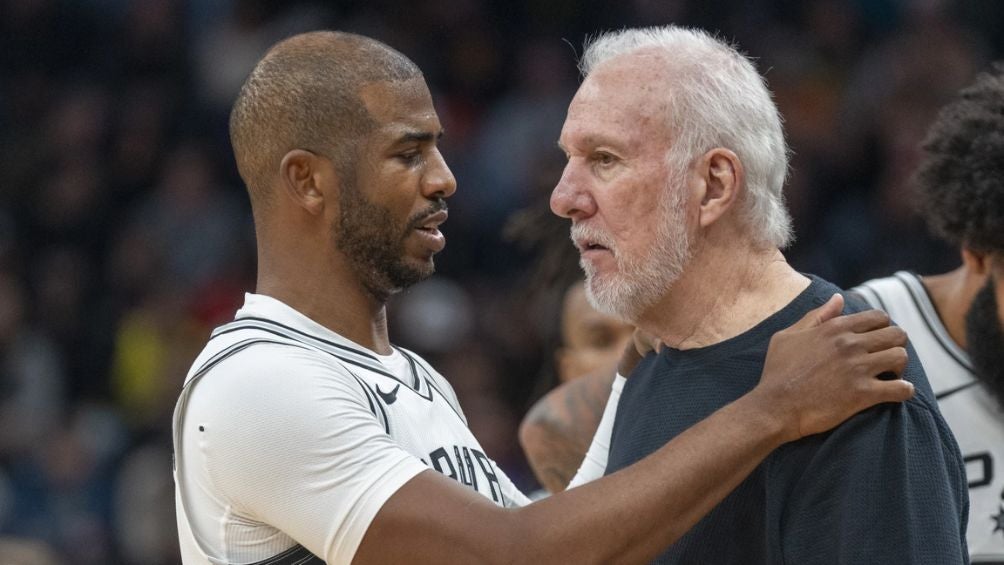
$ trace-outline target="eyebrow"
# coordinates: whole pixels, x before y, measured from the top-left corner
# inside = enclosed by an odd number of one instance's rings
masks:
[[[437,132],[421,131],[415,131],[404,133],[397,141],[398,143],[413,142],[429,142],[435,140],[440,140],[446,131],[441,129]]]

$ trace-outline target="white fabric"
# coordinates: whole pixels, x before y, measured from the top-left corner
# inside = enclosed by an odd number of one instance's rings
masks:
[[[569,483],[568,488],[573,488],[604,476],[607,464],[614,421],[616,416],[617,408],[626,378],[618,373],[615,377],[611,387],[611,392],[596,432],[590,446],[580,467]]]
[[[874,307],[885,310],[892,320],[906,331],[938,399],[939,408],[956,437],[965,460],[969,484],[970,509],[967,539],[973,563],[999,561],[1004,560],[1004,412],[974,376],[968,355],[951,338],[942,323],[920,279],[914,273],[898,272],[890,277],[868,281],[853,289]]]
[[[253,563],[271,557],[299,544],[330,564],[350,563],[370,523],[389,497],[418,473],[433,467],[501,505],[512,506],[529,502],[485,453],[468,428],[453,391],[445,379],[414,353],[395,348],[391,356],[380,356],[324,328],[279,301],[262,295],[248,295],[234,322],[218,328],[193,366],[175,412],[176,498],[183,563],[187,565],[213,563]]]

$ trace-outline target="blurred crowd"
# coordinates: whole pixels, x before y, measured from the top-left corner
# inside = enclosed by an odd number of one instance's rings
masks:
[[[171,412],[186,371],[213,326],[230,317],[254,285],[254,236],[248,203],[230,153],[226,127],[230,105],[246,75],[271,43],[308,29],[335,28],[373,36],[404,52],[424,70],[447,134],[441,147],[458,180],[437,276],[393,299],[390,314],[394,342],[420,352],[451,380],[480,442],[526,491],[535,486],[515,440],[516,425],[531,400],[553,384],[553,356],[560,294],[539,286],[528,275],[535,253],[502,237],[508,217],[522,208],[543,206],[565,160],[555,143],[578,78],[575,60],[586,34],[604,29],[673,23],[704,27],[736,41],[766,75],[785,119],[793,159],[787,195],[799,239],[787,253],[794,266],[846,286],[903,268],[937,273],[956,265],[957,252],[933,241],[913,213],[909,188],[921,136],[941,105],[991,60],[1004,57],[1004,3],[993,0],[352,0],[325,2],[245,0],[0,0],[0,563],[177,564],[171,465]]]

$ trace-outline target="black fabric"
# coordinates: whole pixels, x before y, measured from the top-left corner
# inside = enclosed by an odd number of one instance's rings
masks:
[[[771,454],[740,486],[654,563],[736,565],[777,564],[813,565],[897,563],[943,565],[969,562],[965,542],[968,506],[965,472],[958,446],[938,410],[931,388],[913,350],[904,377],[916,385],[916,397],[904,404],[884,404],[861,413],[830,432],[789,443]],[[705,417],[751,390],[758,382],[771,335],[799,320],[808,311],[824,303],[839,289],[814,276],[809,287],[788,305],[744,334],[711,346],[687,350],[663,349],[660,354],[646,356],[626,382],[617,411],[607,469],[608,474],[638,461]],[[865,307],[857,300],[847,301],[845,312],[859,311]]]
[[[325,565],[324,561],[313,554],[301,545],[297,545],[273,557],[251,564],[252,565]]]

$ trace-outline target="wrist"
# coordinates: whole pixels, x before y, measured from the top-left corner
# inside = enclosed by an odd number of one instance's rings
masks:
[[[738,415],[751,432],[759,434],[773,449],[785,443],[799,438],[798,421],[793,412],[760,388],[759,386],[733,403]]]

